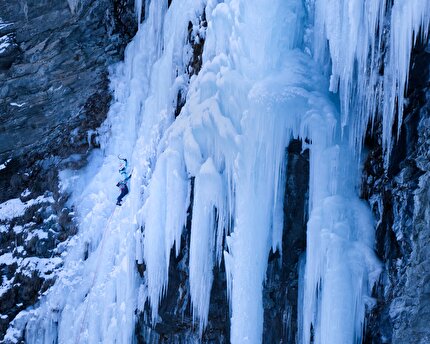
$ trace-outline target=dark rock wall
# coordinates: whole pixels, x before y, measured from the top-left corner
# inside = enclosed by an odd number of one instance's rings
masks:
[[[265,284],[263,290],[264,322],[263,337],[263,343],[297,343],[298,315],[297,311],[298,295],[299,257],[306,249],[306,231],[309,190],[309,150],[303,152],[301,141],[293,140],[290,144],[287,151],[287,177],[285,189],[284,208],[284,226],[282,242],[282,255],[277,252],[270,254]]]
[[[407,103],[401,134],[392,152],[388,169],[383,169],[380,122],[374,133],[368,135],[366,142],[369,152],[365,165],[363,177],[363,197],[368,199],[377,221],[376,232],[376,243],[377,253],[385,265],[385,269],[374,292],[378,304],[369,316],[365,343],[430,343],[430,175],[430,77],[429,73],[430,59],[430,51],[428,46],[420,46],[413,51]]]
[[[0,221],[0,256],[9,258],[0,262],[0,279],[2,283],[0,297],[0,341],[2,340],[10,323],[19,312],[36,303],[41,295],[55,282],[56,274],[62,265],[61,253],[64,249],[64,241],[72,235],[76,234],[77,229],[73,219],[73,212],[64,205],[65,198],[60,198],[55,202],[52,193],[47,192],[43,201],[30,207],[22,216],[15,217],[10,221],[4,222]]]
[[[21,0],[21,1],[0,1],[0,14],[4,25],[0,24],[0,40],[6,37],[10,42],[6,50],[0,54],[0,165],[11,158],[12,168],[0,170],[0,202],[18,195],[27,186],[24,175],[28,173],[33,181],[38,177],[40,166],[35,166],[41,161],[54,156],[58,158],[53,165],[44,163],[44,171],[49,167],[54,168],[65,158],[76,152],[84,157],[91,145],[88,141],[88,131],[96,129],[105,118],[111,98],[108,87],[108,66],[122,58],[125,46],[136,31],[137,25],[133,16],[134,0],[102,0],[98,1],[70,0]],[[44,176],[40,176],[39,182],[43,183]],[[44,184],[40,189],[47,189]]]

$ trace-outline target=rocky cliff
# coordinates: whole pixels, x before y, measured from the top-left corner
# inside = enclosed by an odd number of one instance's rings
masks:
[[[380,123],[376,125],[375,131],[367,136],[368,157],[365,163],[363,178],[363,197],[369,201],[376,219],[376,250],[385,267],[374,293],[377,303],[376,307],[369,316],[366,343],[430,343],[430,330],[428,326],[430,319],[430,215],[429,211],[430,201],[430,78],[429,70],[430,62],[429,45],[422,45],[413,50],[407,103],[401,133],[391,154],[388,169],[384,169],[382,153]]]
[[[63,168],[78,168],[85,165],[87,156],[91,149],[97,146],[96,130],[106,117],[111,99],[108,78],[109,66],[122,59],[125,47],[137,30],[133,0],[105,0],[97,1],[79,0],[0,1],[0,203],[10,200],[2,205],[4,217],[0,218],[0,276],[2,283],[0,290],[0,341],[5,334],[9,323],[22,310],[35,303],[39,297],[54,281],[56,271],[61,268],[63,244],[68,237],[76,233],[73,210],[64,206],[68,196],[60,194],[58,187],[58,171]]]
[[[0,2],[0,39],[3,43],[0,54],[0,163],[8,162],[0,172],[0,202],[18,196],[27,187],[37,188],[33,192],[40,192],[52,187],[45,178],[44,171],[57,167],[72,154],[80,154],[72,160],[83,161],[89,148],[97,143],[93,133],[104,119],[110,102],[110,94],[108,88],[108,66],[122,58],[125,46],[136,31],[136,24],[133,13],[133,1],[118,0],[89,1],[59,0],[37,1],[18,1]]]

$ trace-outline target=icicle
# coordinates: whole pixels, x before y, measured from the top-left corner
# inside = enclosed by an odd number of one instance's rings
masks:
[[[378,78],[380,59],[379,60],[384,19],[385,0],[354,0],[350,1],[342,0],[334,0],[328,1],[314,0],[315,6],[314,20],[315,24],[314,55],[316,60],[323,66],[329,57],[331,62],[330,91],[339,93],[341,112],[341,124],[342,128],[349,126],[350,144],[355,148],[359,155],[364,138],[367,124],[374,114],[379,78]]]
[[[142,6],[145,6],[145,12],[147,8],[146,5],[147,5],[145,1],[145,4],[142,3],[142,0],[135,0],[134,5],[135,14],[138,20],[138,24],[139,26],[142,21],[141,15],[142,13]]]
[[[209,311],[209,304],[213,278],[213,269],[215,262],[216,254],[215,250],[216,244],[217,231],[222,230],[222,219],[219,215],[223,213],[224,206],[224,199],[223,182],[221,177],[217,171],[211,158],[209,158],[202,166],[199,173],[195,179],[193,210],[193,216],[191,229],[190,252],[190,286],[191,298],[193,305],[193,317],[198,316],[200,325],[200,334],[203,331],[207,323]]]
[[[398,134],[394,137],[398,137],[403,120],[403,114],[408,83],[411,53],[413,46],[419,41],[425,41],[428,36],[430,24],[430,5],[429,1],[412,0],[410,1],[395,1],[391,11],[390,36],[388,51],[388,58],[384,80],[383,122],[383,144],[386,154],[385,163],[388,164],[388,161],[394,141],[392,134]],[[397,128],[392,128],[396,118],[397,120]]]
[[[387,0],[333,0],[329,1],[315,0],[315,57],[322,65],[329,58],[332,65],[330,90],[339,94],[341,107],[342,127],[349,126],[349,141],[359,156],[368,124],[373,120],[377,111],[381,111],[383,126],[383,146],[387,165],[393,142],[393,133],[398,137],[402,122],[404,103],[410,64],[410,53],[413,46],[420,39],[426,39],[430,21],[430,6],[428,1],[415,0],[411,1],[395,1],[393,7],[386,12]],[[387,53],[384,61],[382,41],[385,37],[384,29],[388,32],[386,46]],[[384,74],[381,78],[379,73],[382,65],[384,65]],[[392,128],[396,119],[398,124],[397,128]],[[381,110],[377,104],[382,101],[383,105]],[[386,26],[387,19],[391,25]]]
[[[182,155],[176,151],[170,151],[170,150],[164,153],[166,161],[166,187],[165,191],[166,195],[166,222],[165,226],[166,238],[166,254],[175,243],[176,249],[176,255],[178,255],[180,251],[181,236],[183,228],[185,227],[187,210],[189,203],[189,184],[186,173]]]
[[[142,253],[143,245],[143,239],[142,232],[140,228],[138,228],[135,233],[136,243],[136,261],[139,265],[142,264],[143,264],[143,251]]]

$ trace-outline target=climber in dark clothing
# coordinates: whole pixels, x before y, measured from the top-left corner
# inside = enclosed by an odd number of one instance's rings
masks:
[[[117,201],[116,205],[117,205],[121,206],[121,202],[124,196],[125,197],[129,192],[129,190],[127,184],[128,181],[131,177],[131,173],[129,176],[127,170],[128,164],[127,159],[120,159],[122,160],[119,167],[119,173],[121,174],[122,180],[119,181],[116,185],[116,186],[120,188],[121,192],[117,199]]]

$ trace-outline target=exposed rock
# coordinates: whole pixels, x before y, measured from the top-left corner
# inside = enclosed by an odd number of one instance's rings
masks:
[[[5,49],[0,49],[0,95],[2,99],[0,106],[0,164],[11,158],[13,165],[8,169],[0,170],[0,202],[17,196],[28,186],[23,179],[27,172],[34,185],[45,180],[45,172],[50,169],[57,169],[63,160],[76,153],[82,155],[82,165],[88,150],[97,141],[88,134],[95,131],[105,118],[111,98],[107,81],[108,66],[122,58],[125,46],[136,31],[137,26],[133,12],[134,0],[70,1],[59,0],[43,1],[27,0],[4,2],[0,3],[1,18],[4,22],[0,27],[0,42],[5,41],[9,42]],[[44,167],[38,162],[44,159]]]
[[[309,164],[309,150],[302,152],[301,141],[293,140],[288,147],[287,170],[284,204],[284,226],[282,242],[282,255],[270,253],[269,261],[263,293],[264,318],[263,343],[297,343],[298,313],[297,315],[298,289],[299,259],[306,247],[306,226],[308,218]]]
[[[194,25],[191,21],[188,24],[188,35],[187,40],[192,50],[192,54],[186,67],[186,73],[188,77],[187,84],[188,85],[190,76],[199,74],[202,65],[202,58],[203,50],[205,39],[205,32],[207,28],[206,14],[204,10],[199,19],[198,24]],[[175,118],[179,115],[182,109],[185,104],[187,91],[186,87],[180,88],[177,95],[175,113]]]
[[[407,107],[401,133],[391,155],[388,170],[385,171],[382,163],[381,132],[380,123],[374,135],[366,139],[370,150],[365,166],[363,188],[363,196],[368,199],[377,220],[376,235],[377,253],[386,266],[374,293],[378,304],[369,316],[365,343],[430,343],[430,291],[428,287],[430,280],[430,217],[429,210],[430,198],[429,194],[430,186],[430,81],[429,69],[430,55],[423,47],[418,47],[413,54]]]
[[[64,206],[65,198],[55,201],[52,197],[52,193],[46,193],[45,197],[33,205],[29,206],[23,214],[9,219],[0,220],[0,277],[2,281],[2,293],[0,293],[0,341],[5,334],[10,321],[21,311],[34,304],[47,289],[54,283],[58,269],[63,265],[61,255],[63,248],[62,242],[76,233],[76,226],[73,219],[73,212]]]

